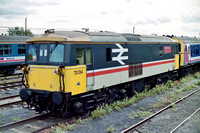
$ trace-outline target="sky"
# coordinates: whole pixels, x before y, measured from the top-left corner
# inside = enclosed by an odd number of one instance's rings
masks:
[[[25,19],[27,16],[27,24],[28,28],[35,34],[40,34],[45,32],[43,31],[47,29],[66,30],[81,30],[81,28],[88,28],[92,31],[110,31],[120,33],[133,33],[133,27],[135,27],[135,34],[146,34],[169,35],[199,37],[200,35],[200,0],[0,0],[0,33],[6,33],[7,29],[6,27],[17,27],[15,26],[24,27],[25,25]]]

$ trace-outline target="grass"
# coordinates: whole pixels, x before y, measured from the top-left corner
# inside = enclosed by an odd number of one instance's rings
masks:
[[[160,102],[157,102],[149,105],[149,106],[147,110],[152,111],[153,110],[157,110],[166,106],[167,103],[168,105],[168,102],[164,101]]]
[[[98,106],[95,110],[91,112],[91,115],[93,119],[98,118],[105,115],[110,113],[114,111],[118,111],[125,107],[132,105],[136,105],[135,104],[140,98],[133,97],[131,98],[126,98],[121,101],[115,101],[114,103],[110,104],[103,104],[102,106]]]
[[[200,82],[199,80],[196,84],[196,85],[200,86]]]
[[[184,83],[190,81],[194,79],[194,76],[190,74],[188,76],[184,77],[179,81],[182,83]]]
[[[200,72],[198,72],[194,74],[194,78],[198,79],[199,77],[200,79]]]
[[[62,131],[64,130],[60,127],[58,125],[55,130],[54,129],[53,133],[64,133],[66,131]]]
[[[192,86],[190,85],[188,85],[181,90],[183,91],[188,91],[192,89]]]
[[[172,105],[173,110],[172,108],[173,112],[176,112],[177,111],[176,104],[172,104]]]
[[[19,118],[15,118],[14,117],[13,122],[17,122],[21,119]]]
[[[114,130],[113,124],[112,126],[111,124],[107,130],[107,133],[111,133],[114,132],[115,128]]]
[[[181,94],[182,92],[183,91],[179,89],[175,89],[175,93],[177,94]]]
[[[133,111],[132,113],[128,115],[129,117],[129,118],[133,119],[138,118],[145,119],[153,114],[152,112],[148,111],[139,111],[137,112]]]
[[[80,118],[74,121],[74,122],[69,124],[68,122],[62,123],[58,123],[58,126],[57,126],[53,129],[52,130],[53,133],[65,133],[67,131],[71,131],[75,129],[79,124],[82,124],[82,119]]]

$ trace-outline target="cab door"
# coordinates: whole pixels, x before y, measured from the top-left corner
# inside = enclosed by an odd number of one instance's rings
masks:
[[[86,58],[87,72],[87,90],[90,91],[88,90],[93,90],[94,82],[94,77],[95,79],[94,74],[94,61],[93,63],[94,59],[94,53],[93,55],[91,47],[88,47],[84,50],[86,50],[85,54],[86,52]]]
[[[86,74],[87,78],[87,91],[93,90],[94,82],[94,66],[93,62],[94,54],[92,54],[92,50],[91,47],[87,47],[85,48],[76,48],[76,55],[77,65],[86,65],[87,75]]]

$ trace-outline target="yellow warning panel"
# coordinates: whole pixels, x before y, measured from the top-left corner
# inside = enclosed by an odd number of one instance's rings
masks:
[[[71,94],[74,95],[86,92],[87,88],[86,87],[86,81],[87,83],[86,77],[87,73],[86,69],[86,65],[78,65],[80,66],[75,66],[65,67],[65,74],[64,72],[65,78],[65,84],[66,88],[64,89],[68,92],[69,92],[73,93]]]
[[[28,71],[28,82],[29,88],[39,90],[57,91],[61,91],[60,90],[59,76],[58,73],[57,75],[55,71],[58,66],[50,66],[34,65],[30,65]]]

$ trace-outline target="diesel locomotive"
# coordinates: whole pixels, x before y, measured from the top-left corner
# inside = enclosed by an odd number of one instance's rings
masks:
[[[31,38],[27,41],[26,54],[26,62],[22,70],[24,75],[23,78],[24,88],[20,90],[20,96],[23,102],[23,106],[40,112],[43,111],[49,111],[65,115],[70,112],[81,113],[93,109],[100,104],[106,102],[111,102],[116,99],[121,99],[127,96],[132,96],[135,91],[139,92],[143,90],[144,88],[167,82],[167,80],[174,80],[181,75],[185,75],[190,70],[194,70],[199,67],[200,57],[200,40],[196,38],[180,37],[173,37],[149,35],[121,34],[111,32],[67,31],[60,31],[48,30],[42,35]]]
[[[0,38],[0,73],[4,74],[5,75],[11,75],[15,70],[17,66],[21,66],[22,63],[25,63],[25,48],[26,40],[27,40],[31,37],[29,36],[9,36],[1,35]]]

